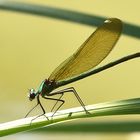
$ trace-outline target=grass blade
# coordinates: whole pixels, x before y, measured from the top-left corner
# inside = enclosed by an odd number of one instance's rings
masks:
[[[126,121],[122,120],[124,121],[104,121],[84,122],[78,122],[80,123],[75,122],[71,123],[67,123],[59,124],[59,123],[55,125],[47,127],[45,127],[31,131],[31,132],[36,133],[45,133],[43,134],[50,133],[66,133],[64,134],[68,133],[72,134],[76,133],[92,133],[90,134],[97,133],[109,133],[107,134],[114,133],[125,133],[140,132],[140,121]]]
[[[57,113],[56,116],[53,117],[53,120],[51,117],[52,113],[47,113],[46,116],[48,116],[49,120],[49,121],[43,116],[35,120],[31,123],[31,120],[35,117],[26,118],[14,121],[1,124],[0,125],[0,136],[4,136],[12,134],[29,130],[31,130],[45,126],[48,126],[53,125],[59,122],[64,122],[68,120],[71,120],[80,118],[97,117],[102,116],[117,115],[121,115],[136,114],[140,114],[140,98],[135,98],[133,99],[123,100],[111,102],[103,103],[92,105],[86,106],[87,110],[91,113],[90,115],[86,114],[85,115],[85,111],[83,111],[82,107],[73,108],[65,110],[62,110]]]
[[[39,5],[33,4],[24,3],[20,2],[0,1],[0,9],[2,10],[6,10],[18,12],[35,15],[47,17],[54,18],[56,19],[68,21],[91,26],[100,26],[107,17],[103,17],[95,15],[92,14],[92,15],[80,12],[63,9],[46,6]],[[139,38],[140,38],[140,26],[128,23],[124,23],[123,35],[124,34],[134,37]],[[121,20],[123,20],[122,18]]]

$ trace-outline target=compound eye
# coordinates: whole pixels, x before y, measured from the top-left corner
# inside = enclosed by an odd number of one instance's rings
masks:
[[[29,100],[32,101],[35,97],[36,96],[35,91],[34,89],[30,89],[29,94]]]
[[[34,89],[30,89],[29,92],[29,93],[33,94],[31,93],[35,93],[35,90]]]

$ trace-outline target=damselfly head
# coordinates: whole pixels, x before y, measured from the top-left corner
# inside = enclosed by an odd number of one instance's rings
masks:
[[[36,95],[36,93],[34,89],[30,89],[29,92],[28,96],[30,101],[33,101],[31,100],[35,99]]]

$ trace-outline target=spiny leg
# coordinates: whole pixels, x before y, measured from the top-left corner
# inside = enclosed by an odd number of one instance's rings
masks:
[[[71,88],[66,88],[66,89],[55,92],[52,93],[47,96],[51,96],[59,94],[63,94],[67,92],[71,92],[74,93],[75,97],[76,97],[83,108],[86,113],[87,114],[91,114],[86,110],[85,105],[76,91],[73,87],[69,87]]]
[[[25,118],[36,108],[39,104],[38,102],[26,115]]]
[[[59,106],[55,111],[52,116],[52,118],[55,114],[62,106],[65,102],[64,100],[61,100],[62,102]],[[59,101],[60,101],[60,100],[59,99]]]
[[[54,115],[60,108],[65,102],[64,100],[52,98],[49,98],[45,96],[42,98],[52,100],[58,101],[56,103],[59,101],[62,102],[60,106],[58,107],[51,117],[55,116]],[[60,99],[63,95],[63,93],[61,97],[60,95]],[[54,107],[53,106],[53,108],[54,108]]]
[[[56,102],[52,108],[51,111],[52,112],[60,99],[61,99],[64,94],[62,92],[62,94]]]
[[[36,107],[40,104],[41,104],[39,98],[39,96],[37,96],[37,104],[26,114],[25,119]],[[42,106],[43,105],[41,105],[41,106]]]
[[[33,121],[39,117],[43,115],[48,119],[46,120],[49,120],[47,116],[45,115],[44,114],[46,113],[45,110],[42,105],[39,99],[39,94],[37,97],[37,102],[38,104],[36,105],[40,105],[41,108],[43,112],[43,114],[37,116],[38,117],[36,117],[32,119],[30,125],[32,122]]]

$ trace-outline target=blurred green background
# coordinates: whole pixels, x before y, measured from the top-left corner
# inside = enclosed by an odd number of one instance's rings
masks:
[[[57,19],[25,14],[21,13],[0,10],[0,78],[0,121],[1,123],[18,119],[23,118],[26,114],[36,103],[35,102],[30,102],[27,97],[28,89],[33,88],[37,88],[41,82],[43,80],[48,77],[53,70],[64,60],[77,50],[78,48],[89,36],[97,27],[94,26],[84,25],[77,23]],[[139,81],[140,77],[139,72],[140,68],[138,59],[136,59],[125,63],[105,71],[98,74],[68,85],[64,87],[74,86],[86,105],[115,100],[139,97],[139,90],[140,92]],[[31,3],[50,6],[84,13],[106,18],[115,17],[120,19],[124,22],[126,22],[140,26],[139,14],[140,12],[139,8],[140,2],[139,0],[127,1],[116,0],[100,1],[83,0],[79,1],[71,0],[72,1],[64,0],[59,1],[55,0],[21,0],[17,2]],[[113,139],[132,140],[136,140],[140,137],[140,133],[99,133],[73,133],[75,134],[59,133],[36,133],[22,133],[2,138],[4,140],[11,138],[15,139],[38,139],[42,140],[47,139],[62,139],[85,139],[109,140]],[[134,37],[122,34],[116,46],[106,59],[100,64],[102,65],[124,56],[140,51],[140,44],[139,37]],[[140,115],[134,115],[132,116],[114,116],[77,120],[80,122],[97,122],[135,120],[140,121]],[[80,106],[73,95],[67,94],[64,98],[66,102],[62,109]],[[55,102],[49,101],[47,102],[42,100],[43,104],[48,111]],[[38,107],[31,115],[39,114],[41,110]]]

